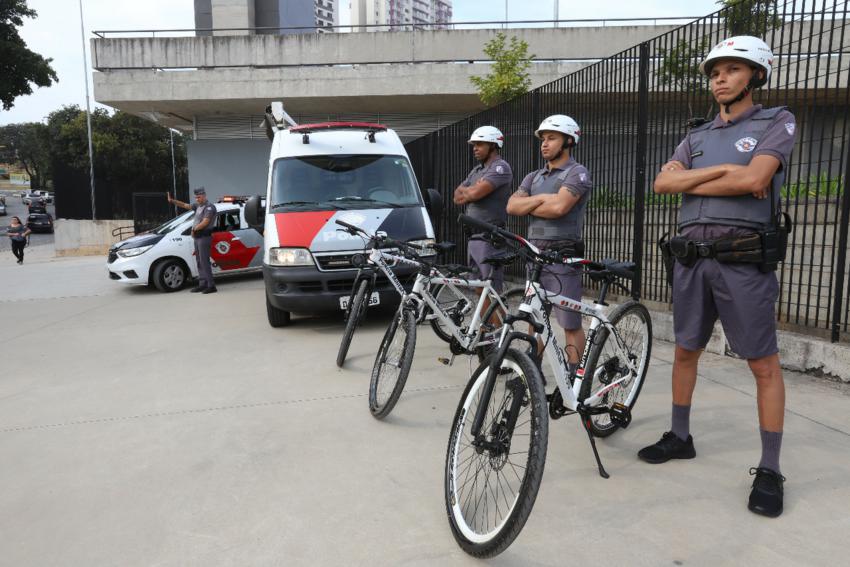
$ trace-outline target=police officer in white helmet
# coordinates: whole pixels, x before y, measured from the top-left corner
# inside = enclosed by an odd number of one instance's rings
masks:
[[[466,205],[466,214],[479,220],[502,227],[505,226],[507,215],[505,208],[509,197],[513,176],[511,167],[500,155],[505,141],[502,132],[493,126],[481,126],[472,133],[468,141],[477,164],[462,183],[454,191],[453,200],[455,204]],[[485,263],[486,259],[498,253],[491,242],[479,234],[471,234],[468,243],[468,259],[470,266],[480,272],[482,278],[492,278],[494,290],[501,291],[503,284],[503,268]]]
[[[683,195],[678,218],[679,234],[666,244],[668,259],[676,259],[672,273],[674,324],[676,347],[672,376],[672,427],[658,442],[641,450],[637,455],[649,464],[696,457],[689,421],[691,402],[696,382],[699,356],[710,338],[715,321],[719,318],[731,348],[747,362],[756,382],[762,451],[760,464],[749,472],[755,475],[748,506],[756,514],[774,517],[782,513],[784,477],[780,474],[779,457],[783,427],[785,393],[777,346],[775,307],[779,287],[773,270],[783,258],[787,232],[779,210],[781,189],[795,140],[795,117],[785,108],[764,108],[753,103],[753,90],[769,82],[774,57],[769,47],[759,37],[743,36],[725,39],[713,48],[699,69],[709,78],[711,90],[721,112],[712,121],[692,129],[655,179],[655,193]]]
[[[589,171],[572,157],[572,150],[579,142],[581,135],[580,127],[571,117],[563,115],[552,115],[543,120],[535,134],[540,140],[541,154],[546,163],[544,167],[525,176],[518,190],[511,196],[506,211],[513,216],[529,216],[528,237],[534,245],[544,249],[560,249],[570,256],[583,256],[582,234],[586,205],[592,187]],[[539,282],[547,291],[581,301],[583,289],[580,269],[563,265],[548,266]],[[577,366],[585,340],[581,314],[556,308],[556,319],[565,331],[567,357],[572,370]]]

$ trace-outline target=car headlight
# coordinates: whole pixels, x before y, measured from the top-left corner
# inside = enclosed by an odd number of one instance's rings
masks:
[[[308,249],[302,248],[271,248],[270,253],[269,264],[275,266],[285,266],[289,267],[296,266],[311,266],[315,265],[314,260]]]
[[[118,249],[117,252],[118,255],[125,258],[137,256],[142,254],[147,251],[153,247],[153,245],[148,245],[139,247],[124,249]]]
[[[430,239],[412,240],[407,242],[416,248],[420,249],[419,254],[421,256],[432,256],[437,254],[433,247],[435,240],[428,238]]]

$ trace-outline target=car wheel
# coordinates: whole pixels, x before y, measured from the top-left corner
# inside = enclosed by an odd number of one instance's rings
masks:
[[[289,326],[291,323],[291,316],[290,312],[276,308],[270,301],[267,294],[266,296],[266,304],[268,321],[271,327],[276,328]]]
[[[174,292],[183,288],[188,278],[188,271],[182,262],[175,260],[167,260],[156,265],[153,271],[151,279],[158,290],[162,292]]]

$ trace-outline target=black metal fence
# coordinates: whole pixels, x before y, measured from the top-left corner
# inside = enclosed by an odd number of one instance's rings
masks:
[[[533,130],[546,115],[564,113],[578,119],[583,134],[574,156],[590,170],[594,183],[584,233],[589,258],[633,259],[639,266],[635,288],[646,301],[670,302],[670,296],[656,242],[663,233],[675,229],[678,197],[655,195],[652,191],[655,175],[686,133],[688,119],[716,113],[706,82],[697,72],[698,63],[716,43],[728,36],[748,34],[763,37],[776,54],[769,83],[756,93],[756,102],[769,106],[787,106],[797,117],[797,141],[782,194],[783,205],[795,222],[787,258],[777,275],[782,286],[776,312],[782,327],[843,341],[850,339],[850,293],[847,246],[850,203],[845,181],[850,177],[850,82],[850,30],[846,0],[746,0],[678,28],[406,145],[422,186],[440,189],[447,203],[441,225],[443,238],[464,242],[455,219],[460,210],[451,203],[451,193],[474,165],[466,141],[474,128],[490,123],[506,134],[504,157],[513,167],[516,186],[525,174],[542,165]],[[525,231],[525,220],[513,218],[508,223],[513,230]]]

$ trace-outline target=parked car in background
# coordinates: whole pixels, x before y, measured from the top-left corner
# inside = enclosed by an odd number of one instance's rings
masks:
[[[22,193],[22,201],[24,205],[29,205],[35,200],[42,200],[42,196],[37,192],[33,191],[34,192]]]
[[[28,207],[28,213],[32,214],[37,213],[47,213],[46,205],[42,199],[32,199],[32,200]]]
[[[28,216],[27,223],[27,227],[33,232],[39,232],[54,233],[53,218],[49,213],[44,212],[40,213],[32,213]]]
[[[0,201],[0,216],[5,216],[7,213],[5,201]]]

